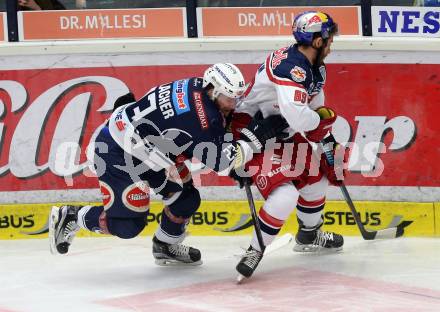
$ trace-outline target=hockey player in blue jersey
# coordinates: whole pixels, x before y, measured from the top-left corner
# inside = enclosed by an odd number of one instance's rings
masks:
[[[199,207],[201,200],[184,160],[196,158],[212,170],[228,172],[235,168],[239,168],[252,158],[254,152],[260,151],[266,140],[273,137],[287,125],[282,117],[276,116],[266,119],[254,119],[243,131],[239,140],[233,140],[231,135],[225,135],[227,120],[245,89],[245,81],[239,69],[234,64],[220,63],[207,68],[202,78],[195,77],[175,81],[152,88],[139,100],[116,107],[107,124],[99,133],[95,141],[94,164],[103,197],[103,206],[71,206],[53,207],[50,217],[49,233],[52,254],[66,254],[74,237],[80,228],[128,239],[136,236],[145,228],[149,205],[149,189],[162,196],[164,206],[160,224],[153,238],[153,254],[158,264],[177,262],[189,264],[201,264],[201,252],[197,249],[181,244],[185,237],[185,230],[189,220]],[[135,99],[128,97],[128,102]]]

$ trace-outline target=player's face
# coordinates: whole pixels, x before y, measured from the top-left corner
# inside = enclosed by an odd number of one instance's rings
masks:
[[[329,55],[331,51],[331,46],[333,42],[333,36],[330,36],[328,40],[327,39],[327,43],[325,47],[324,45],[323,54],[323,59]]]
[[[220,94],[217,98],[217,104],[221,112],[226,115],[230,112],[235,109],[236,105],[236,100],[237,99],[228,97],[222,94]]]

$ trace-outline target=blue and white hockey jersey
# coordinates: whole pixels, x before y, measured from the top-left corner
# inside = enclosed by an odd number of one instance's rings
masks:
[[[270,54],[266,61],[261,65],[247,90],[243,99],[237,106],[236,112],[248,114],[253,117],[257,111],[261,111],[264,117],[276,114],[281,114],[287,121],[291,129],[295,132],[304,132],[316,129],[321,119],[314,110],[324,105],[324,94],[323,89],[326,78],[326,70],[324,64],[318,68],[313,67],[305,55],[301,53],[296,45],[292,45],[280,49]]]
[[[189,78],[175,81],[155,87],[136,102],[125,105],[115,110],[109,121],[109,128],[112,138],[127,152],[145,163],[152,169],[156,171],[173,166],[177,156],[182,155],[190,159],[194,157],[215,171],[220,171],[230,168],[234,163],[236,144],[231,135],[225,137],[225,119],[216,106],[203,90],[201,78]]]

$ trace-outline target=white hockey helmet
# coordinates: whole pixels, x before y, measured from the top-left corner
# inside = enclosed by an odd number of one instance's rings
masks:
[[[204,73],[203,80],[203,86],[204,88],[210,84],[212,84],[214,88],[213,91],[213,99],[216,99],[220,93],[230,98],[238,98],[243,95],[244,91],[246,90],[244,77],[238,68],[234,65],[230,63],[216,63],[208,68]]]

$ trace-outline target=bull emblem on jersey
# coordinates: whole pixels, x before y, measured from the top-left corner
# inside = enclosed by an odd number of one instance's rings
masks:
[[[293,80],[300,83],[301,82],[305,81],[306,77],[306,71],[302,68],[298,66],[295,66],[290,72],[291,76]]]

